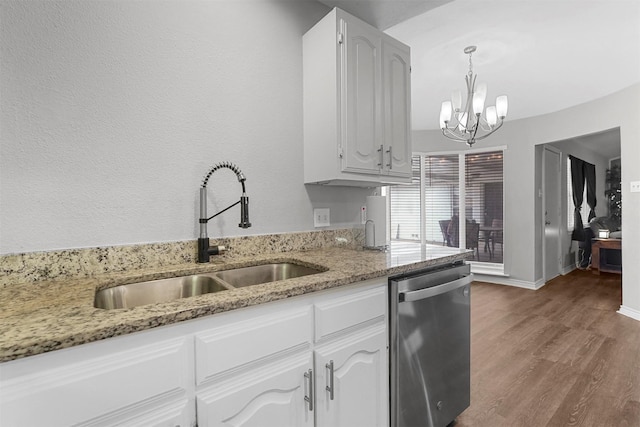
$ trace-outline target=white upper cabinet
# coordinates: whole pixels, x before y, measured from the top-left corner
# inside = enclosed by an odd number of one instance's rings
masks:
[[[381,41],[378,31],[358,21],[348,22],[341,20],[343,71],[342,76],[345,88],[341,102],[341,108],[344,113],[344,143],[339,151],[343,157],[343,171],[361,173],[378,173],[382,170],[381,155],[383,146],[382,141],[381,98],[380,94],[381,80],[381,64],[379,59],[381,54]]]
[[[410,183],[411,174],[410,105],[410,52],[408,47],[362,21],[338,9],[334,9],[303,36],[304,98],[304,168],[305,183],[320,183],[338,185],[373,186],[384,184]]]
[[[385,146],[385,170],[391,175],[411,179],[411,158],[412,154],[410,130],[411,130],[410,113],[411,109],[409,49],[404,45],[392,39],[388,38],[383,40],[382,47],[383,68],[382,72],[383,86],[383,94],[384,140],[388,142]]]

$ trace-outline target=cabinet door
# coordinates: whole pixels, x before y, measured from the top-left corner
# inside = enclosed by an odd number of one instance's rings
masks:
[[[217,384],[197,394],[197,412],[198,426],[269,427],[312,427],[314,423],[314,414],[305,398],[309,393],[311,382],[305,375],[311,371],[312,363],[312,353],[308,351],[301,355],[286,358],[280,362],[239,374],[228,380]]]
[[[103,416],[93,420],[76,424],[75,427],[111,427],[115,426],[156,427],[196,427],[195,410],[194,412],[195,404],[193,400],[182,399],[182,400],[165,402],[156,404],[142,409],[138,408],[122,411],[118,411]]]
[[[195,422],[195,409],[193,397],[193,341],[188,336],[162,341],[157,338],[171,329],[155,332],[146,332],[62,350],[0,364],[0,426],[94,426],[122,424],[127,425],[189,425]],[[153,342],[146,345],[136,345],[140,342]]]
[[[410,111],[411,106],[410,89],[410,52],[406,46],[394,43],[390,40],[382,40],[382,66],[384,118],[384,171],[391,176],[411,177],[411,134]]]
[[[388,425],[388,393],[387,340],[385,324],[379,324],[360,332],[349,335],[342,339],[326,345],[316,350],[316,395],[317,427],[371,427]]]
[[[381,167],[382,134],[381,107],[381,39],[378,33],[358,21],[340,19],[340,26],[343,39],[341,45],[341,85],[340,89],[341,103],[341,129],[343,172],[371,173],[379,174]]]

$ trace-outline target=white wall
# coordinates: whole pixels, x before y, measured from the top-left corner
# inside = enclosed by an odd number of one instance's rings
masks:
[[[489,147],[506,145],[504,170],[505,200],[505,272],[514,280],[534,284],[541,279],[542,232],[536,184],[540,179],[539,173],[536,181],[536,145],[563,140],[578,136],[620,127],[622,168],[623,270],[623,305],[633,310],[640,320],[640,264],[635,259],[640,251],[640,193],[629,193],[630,182],[640,180],[640,143],[640,83],[601,99],[551,114],[521,120],[507,121],[501,130],[477,146]],[[444,138],[439,131],[415,131],[413,135],[413,150],[423,152],[452,150],[452,142]],[[465,146],[453,145],[456,149]]]
[[[371,190],[340,188],[306,188],[302,183],[302,35],[330,9],[314,1],[260,0],[134,2],[130,1],[35,1],[3,2],[1,9],[0,144],[0,254],[98,246],[196,239],[198,235],[198,189],[203,177],[213,164],[225,160],[235,162],[247,177],[252,229],[238,229],[239,211],[237,207],[209,223],[210,237],[313,230],[312,206],[330,207],[333,226],[348,226],[359,223],[359,208]],[[233,203],[240,197],[240,186],[230,170],[219,170],[209,181],[209,215]]]

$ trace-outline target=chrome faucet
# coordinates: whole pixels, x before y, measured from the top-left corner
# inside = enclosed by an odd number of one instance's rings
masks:
[[[234,164],[230,162],[222,162],[213,166],[205,176],[200,189],[200,216],[199,220],[200,228],[200,235],[198,239],[198,262],[201,263],[209,262],[211,255],[215,255],[222,254],[226,251],[225,247],[221,245],[209,246],[209,239],[207,235],[207,225],[208,221],[226,211],[239,203],[240,205],[241,214],[239,228],[248,228],[252,225],[249,221],[248,198],[245,191],[245,181],[246,179],[240,169]],[[206,189],[209,179],[213,173],[222,168],[227,168],[233,170],[242,186],[242,195],[239,201],[231,205],[210,217],[207,217],[207,202]]]

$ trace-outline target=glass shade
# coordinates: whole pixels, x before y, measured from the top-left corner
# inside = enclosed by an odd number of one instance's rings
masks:
[[[452,109],[451,105],[452,105],[450,101],[444,101],[442,103],[440,115],[440,128],[443,129],[447,125],[444,123],[450,121],[452,113]]]
[[[508,102],[506,94],[501,96],[496,97],[496,109],[498,117],[502,119],[506,117],[508,109]]]
[[[464,113],[460,113],[458,117],[459,122],[459,126],[458,126],[460,131],[465,132],[466,130],[467,123],[467,119],[468,117],[466,112]]]
[[[474,114],[479,115],[477,114],[482,114],[486,97],[487,90],[487,86],[484,82],[477,85],[477,86],[473,95],[473,106]]]
[[[454,91],[451,97],[452,107],[454,111],[458,112],[461,110],[462,102],[462,95],[461,91]]]
[[[494,106],[488,106],[486,110],[486,118],[487,124],[491,127],[495,126],[497,122],[497,114],[496,107]]]

